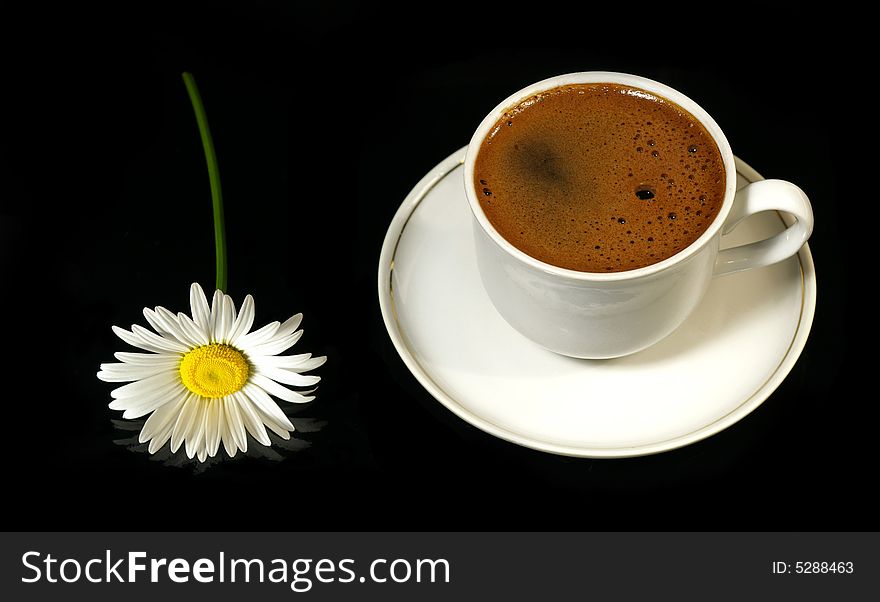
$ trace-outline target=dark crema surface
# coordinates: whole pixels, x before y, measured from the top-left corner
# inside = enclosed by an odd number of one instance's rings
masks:
[[[695,241],[711,225],[723,202],[726,176],[721,155],[712,137],[698,121],[678,105],[641,89],[613,84],[568,85],[535,95],[512,108],[497,122],[480,147],[475,164],[474,185],[486,216],[502,237],[527,254],[548,264],[584,272],[617,272],[644,267],[670,257]]]

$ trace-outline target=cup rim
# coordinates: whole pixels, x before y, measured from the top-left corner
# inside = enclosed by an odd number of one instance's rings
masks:
[[[685,261],[706,246],[721,230],[732,207],[736,189],[736,173],[733,153],[723,132],[713,118],[692,99],[665,84],[643,77],[625,73],[605,71],[584,71],[554,76],[532,84],[512,94],[498,104],[481,122],[471,138],[464,159],[464,173],[466,194],[471,211],[483,230],[506,253],[537,270],[571,280],[594,282],[620,281],[634,279],[658,273]],[[495,124],[506,111],[535,94],[567,85],[605,83],[629,86],[647,91],[673,103],[684,109],[700,122],[710,134],[717,145],[721,154],[726,176],[725,193],[721,208],[708,228],[691,244],[669,257],[658,262],[635,269],[613,272],[585,272],[557,266],[539,260],[519,249],[500,235],[485,215],[479,202],[473,182],[476,157],[484,139]]]

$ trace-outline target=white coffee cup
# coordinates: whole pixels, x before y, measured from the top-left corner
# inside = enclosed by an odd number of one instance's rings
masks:
[[[698,305],[714,277],[774,264],[797,253],[809,237],[813,227],[812,207],[805,193],[795,185],[781,180],[765,180],[750,184],[737,193],[734,156],[727,139],[715,121],[690,98],[661,83],[638,76],[609,72],[580,72],[549,78],[520,90],[497,105],[481,122],[470,141],[464,163],[464,177],[467,198],[472,212],[478,268],[487,293],[501,316],[515,329],[542,347],[570,357],[599,359],[623,356],[647,348],[673,332]],[[502,237],[483,213],[474,182],[475,159],[484,139],[506,111],[538,93],[563,86],[589,83],[609,83],[638,88],[677,104],[698,120],[712,136],[721,154],[726,175],[725,195],[720,211],[704,233],[685,249],[659,262],[633,270],[607,273],[582,272],[555,266],[529,256]],[[764,240],[720,250],[721,237],[730,232],[742,219],[759,212],[775,210],[792,214],[797,220],[783,232]]]

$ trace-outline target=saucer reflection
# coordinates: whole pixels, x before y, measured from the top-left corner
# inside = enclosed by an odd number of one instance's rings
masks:
[[[147,419],[110,419],[115,431],[125,435],[113,440],[114,444],[125,447],[131,452],[147,454],[150,460],[159,462],[166,466],[191,468],[196,475],[213,466],[238,461],[245,457],[275,462],[281,461],[295,453],[311,446],[311,442],[302,437],[303,434],[317,432],[325,426],[327,422],[318,419],[294,416],[292,412],[285,412],[295,429],[288,440],[283,439],[270,430],[266,430],[272,445],[266,447],[247,433],[247,452],[239,451],[235,456],[230,458],[221,445],[216,454],[200,462],[196,456],[189,458],[183,445],[172,453],[170,440],[154,454],[149,454],[149,443],[139,443],[138,436]]]

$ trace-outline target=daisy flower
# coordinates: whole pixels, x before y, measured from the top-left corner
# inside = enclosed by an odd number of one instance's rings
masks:
[[[298,329],[303,316],[298,313],[282,323],[276,321],[253,331],[254,299],[247,294],[238,313],[231,297],[216,289],[210,308],[201,286],[193,282],[190,291],[192,317],[182,312],[175,314],[162,307],[144,309],[144,317],[155,332],[136,324],[129,331],[113,325],[113,330],[123,341],[148,353],[119,352],[114,354],[119,363],[102,364],[97,376],[105,382],[128,382],[111,392],[111,409],[124,411],[123,418],[134,419],[152,413],[144,424],[138,438],[141,443],[149,442],[149,453],[155,453],[170,439],[172,453],[184,445],[187,456],[202,461],[217,454],[221,443],[231,458],[240,450],[247,451],[247,433],[263,445],[271,445],[266,428],[286,440],[295,428],[271,396],[293,403],[311,402],[313,390],[298,392],[284,386],[308,387],[317,384],[321,377],[302,374],[323,365],[327,357],[313,357],[308,353],[297,355],[279,355],[297,342],[304,331]]]

